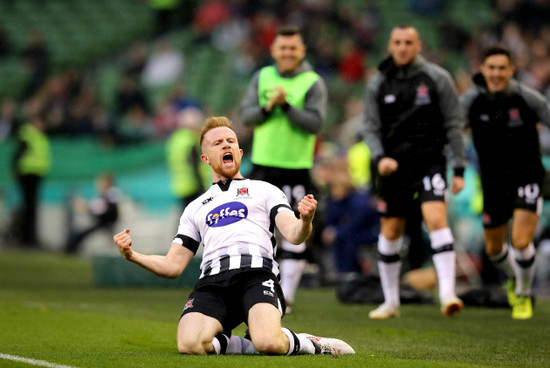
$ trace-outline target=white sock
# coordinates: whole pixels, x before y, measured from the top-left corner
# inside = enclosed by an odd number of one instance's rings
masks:
[[[284,327],[283,326],[282,331],[287,335],[289,342],[289,350],[287,355],[314,354],[315,354],[315,348],[312,342],[304,336],[295,334],[294,332]]]
[[[512,254],[510,250],[512,248],[508,244],[504,243],[502,250],[499,254],[492,256],[488,256],[489,259],[496,268],[504,272],[508,278],[515,278],[515,274],[513,266],[513,259]]]
[[[221,345],[220,340],[225,339],[225,341],[228,341],[224,338],[226,338],[226,336],[221,334],[215,335],[217,336],[213,338],[212,343],[212,344],[214,348],[214,353],[217,355],[224,354],[223,352],[222,354],[222,349]]]
[[[220,354],[233,355],[249,355],[258,354],[258,352],[250,340],[237,336],[228,336],[224,334],[219,334],[213,339],[212,343],[214,347],[215,354],[220,355]]]
[[[429,235],[431,242],[431,246],[434,253],[432,257],[436,271],[438,279],[439,293],[440,299],[450,296],[455,296],[456,270],[456,254],[453,248],[454,239],[449,227],[448,227],[431,232]]]
[[[280,283],[283,293],[285,300],[288,304],[292,304],[295,298],[295,294],[299,285],[306,263],[306,259],[282,259],[280,262]]]
[[[377,244],[379,255],[378,266],[382,289],[384,295],[385,303],[395,306],[400,306],[399,285],[399,281],[402,262],[401,261],[398,254],[401,248],[403,237],[401,237],[395,240],[389,240],[380,233]]]
[[[524,249],[520,250],[512,248],[513,255],[515,259],[513,266],[516,277],[516,294],[522,296],[530,296],[534,273],[535,248],[532,242]]]

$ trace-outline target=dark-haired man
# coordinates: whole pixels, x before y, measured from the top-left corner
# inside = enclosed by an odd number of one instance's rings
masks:
[[[465,186],[463,177],[465,158],[462,131],[463,127],[458,100],[450,74],[440,67],[427,61],[421,56],[422,43],[416,28],[409,26],[399,26],[392,29],[388,45],[389,56],[379,66],[380,73],[372,77],[368,83],[365,102],[365,141],[369,148],[379,175],[377,189],[379,196],[378,211],[381,217],[381,231],[378,242],[379,270],[385,302],[369,314],[370,319],[383,319],[400,316],[399,282],[401,265],[399,253],[402,247],[407,215],[411,207],[420,203],[423,220],[429,233],[433,254],[432,258],[437,273],[441,311],[444,316],[451,316],[462,308],[463,302],[455,294],[455,264],[454,239],[447,222],[447,191],[445,147],[448,143],[451,150],[454,172],[450,189],[455,195]]]
[[[513,79],[514,69],[509,49],[497,45],[485,50],[480,72],[474,76],[475,87],[465,93],[461,98],[461,105],[470,127],[479,162],[483,194],[483,222],[486,253],[493,264],[508,276],[507,287],[509,302],[513,309],[512,314],[513,319],[528,319],[532,317],[531,289],[534,272],[535,248],[532,240],[542,209],[542,188],[545,172],[542,165],[537,124],[542,123],[550,126],[550,114],[548,101],[538,92],[519,83]],[[508,221],[512,218],[511,234],[508,242]]]
[[[286,26],[279,29],[271,47],[271,55],[275,61],[274,65],[264,67],[255,74],[250,82],[240,107],[240,113],[243,124],[254,127],[252,154],[251,160],[253,164],[251,178],[267,181],[280,188],[287,196],[296,213],[298,203],[305,194],[316,192],[310,177],[310,170],[313,166],[313,162],[316,134],[320,129],[325,118],[327,101],[327,90],[322,78],[312,70],[311,65],[305,60],[306,48],[299,28],[292,26]],[[297,247],[283,239],[281,243],[281,284],[289,310],[290,309],[306,263],[306,243]]]

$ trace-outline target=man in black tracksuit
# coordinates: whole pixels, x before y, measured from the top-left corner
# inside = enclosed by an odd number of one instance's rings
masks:
[[[545,172],[541,160],[537,123],[543,123],[550,126],[550,114],[548,102],[540,93],[520,84],[512,78],[514,70],[509,50],[500,46],[495,46],[488,49],[484,54],[480,73],[474,76],[475,87],[465,93],[461,98],[462,108],[471,129],[474,145],[478,155],[484,200],[483,219],[486,253],[495,266],[508,275],[507,287],[509,302],[513,308],[512,317],[516,319],[527,319],[532,317],[532,306],[530,297],[534,268],[535,250],[532,240],[542,208],[542,188]],[[507,244],[508,222],[512,217],[513,221],[511,236],[511,253]]]
[[[381,217],[381,231],[378,242],[379,259],[378,264],[385,301],[382,305],[368,314],[371,319],[383,319],[399,316],[399,280],[401,265],[399,253],[403,240],[407,215],[416,201],[420,202],[422,215],[430,236],[434,264],[437,272],[442,315],[451,316],[462,308],[463,302],[455,296],[455,267],[456,257],[453,247],[453,236],[447,224],[446,211],[446,199],[447,191],[445,146],[449,144],[452,154],[454,173],[451,185],[452,193],[457,194],[464,186],[463,176],[465,159],[462,131],[463,127],[458,100],[450,74],[439,66],[428,62],[420,54],[422,43],[416,29],[408,26],[399,26],[392,30],[388,46],[391,56],[384,60],[379,67],[380,73],[372,77],[368,84],[365,102],[365,124],[364,139],[369,148],[379,175],[379,196],[378,211]]]

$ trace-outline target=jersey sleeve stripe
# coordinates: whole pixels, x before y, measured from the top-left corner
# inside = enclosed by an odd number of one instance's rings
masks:
[[[175,240],[178,239],[181,241],[181,245],[190,250],[191,250],[195,255],[199,247],[200,243],[190,237],[183,235],[180,234],[176,235]]]
[[[273,207],[270,212],[270,227],[269,229],[271,233],[274,233],[275,225],[275,218],[281,208],[285,208],[291,211],[292,211],[292,208],[288,205],[284,204],[280,204]]]

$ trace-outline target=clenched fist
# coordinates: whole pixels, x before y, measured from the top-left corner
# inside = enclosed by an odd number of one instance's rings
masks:
[[[132,239],[130,235],[130,229],[127,228],[123,231],[115,235],[114,235],[113,239],[119,251],[125,259],[130,260],[131,256],[133,255],[133,251],[131,246],[132,244]]]

